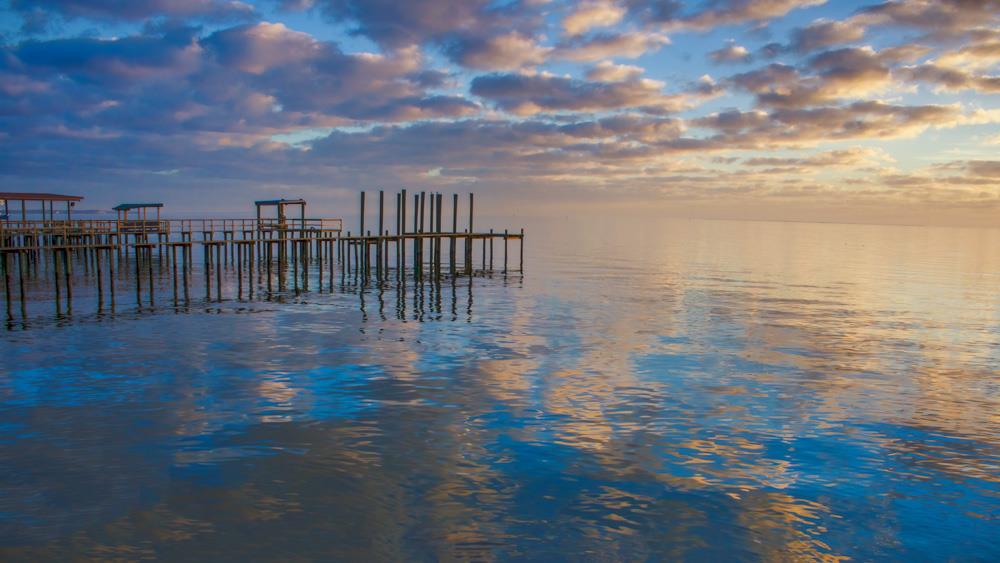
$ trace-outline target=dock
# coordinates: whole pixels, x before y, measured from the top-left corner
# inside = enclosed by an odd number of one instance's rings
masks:
[[[171,282],[174,301],[190,298],[195,261],[200,262],[207,300],[222,300],[224,271],[235,276],[235,298],[280,292],[308,290],[310,275],[321,285],[333,289],[334,280],[362,286],[396,280],[400,282],[481,276],[523,274],[524,230],[475,231],[474,194],[468,192],[466,209],[458,193],[446,199],[443,193],[398,191],[394,196],[394,216],[387,214],[386,192],[381,189],[369,210],[366,192],[361,192],[357,230],[345,230],[342,218],[311,218],[306,215],[307,202],[301,198],[254,201],[254,218],[163,218],[161,202],[123,203],[114,207],[115,219],[73,218],[73,208],[83,197],[57,194],[0,192],[0,261],[8,320],[13,317],[16,303],[24,316],[27,302],[26,281],[48,286],[59,308],[63,301],[71,307],[74,292],[92,286],[99,303],[114,302],[123,277],[134,287],[137,304],[154,304],[153,286],[162,274]],[[58,219],[55,204],[66,205]]]

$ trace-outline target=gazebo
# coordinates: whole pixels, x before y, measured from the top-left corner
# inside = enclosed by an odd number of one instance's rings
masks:
[[[16,192],[0,192],[0,199],[3,203],[3,208],[0,212],[0,219],[6,222],[11,222],[11,202],[20,202],[20,222],[25,224],[28,220],[27,202],[41,202],[41,221],[54,221],[54,206],[56,202],[66,203],[66,219],[70,221],[72,207],[84,198],[80,196],[46,193]]]
[[[163,206],[163,203],[122,203],[113,208],[119,221],[127,221],[129,212],[135,209],[137,213],[136,220],[147,221],[148,209],[155,209],[155,220],[159,222],[160,216],[160,210]]]
[[[304,228],[305,222],[305,213],[306,201],[302,199],[276,199],[272,200],[259,200],[255,202],[258,230],[261,230],[262,210],[263,207],[276,207],[279,228],[285,228],[287,216],[286,211],[286,207],[291,206],[299,206],[300,212],[301,228]]]
[[[116,213],[117,228],[118,232],[129,232],[138,233],[159,232],[160,224],[160,210],[163,206],[163,203],[123,203],[112,208]],[[155,217],[151,222],[148,217],[150,209],[155,210]],[[129,213],[135,210],[135,218],[130,220]]]

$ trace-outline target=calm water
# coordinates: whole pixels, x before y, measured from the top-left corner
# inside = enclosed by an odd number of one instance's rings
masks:
[[[527,276],[429,285],[312,292],[272,301],[203,302],[195,275],[191,303],[174,309],[164,283],[154,308],[128,306],[126,281],[115,314],[96,314],[90,286],[76,289],[72,313],[55,319],[53,302],[34,292],[27,323],[18,319],[0,334],[0,560],[35,560],[68,558],[450,560],[812,560],[817,559],[998,560],[1000,550],[1000,231],[761,223],[675,221],[661,224],[593,223],[580,235],[554,225],[528,227]]]

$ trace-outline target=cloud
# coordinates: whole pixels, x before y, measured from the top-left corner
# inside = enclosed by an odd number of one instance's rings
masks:
[[[0,50],[0,91],[8,94],[30,92],[30,97],[0,97],[0,124],[20,138],[35,131],[60,132],[87,131],[139,135],[189,135],[196,142],[256,143],[278,132],[311,127],[329,127],[350,120],[406,120],[465,116],[479,111],[479,105],[461,96],[428,93],[441,78],[425,72],[419,50],[411,47],[384,54],[342,52],[336,43],[320,40],[278,24],[264,22],[222,29],[202,38],[191,28],[159,34],[141,34],[113,40],[85,38],[28,41]]]
[[[868,25],[886,25],[922,29],[931,37],[944,38],[968,34],[977,29],[995,29],[997,23],[1000,19],[1000,0],[910,0],[902,1],[894,0],[881,3],[861,9],[857,15]]]
[[[538,45],[533,38],[516,31],[489,37],[472,36],[456,37],[447,44],[445,51],[451,60],[465,67],[486,70],[512,70],[542,64],[551,49]]]
[[[737,62],[744,63],[748,63],[752,60],[752,56],[747,48],[736,44],[734,40],[729,40],[725,46],[708,54],[708,58],[715,63],[732,63]]]
[[[553,53],[555,58],[577,61],[595,61],[603,59],[617,57],[636,58],[659,49],[670,42],[667,37],[657,33],[632,31],[624,32],[601,33],[584,37],[575,37],[570,40],[561,42],[557,45]]]
[[[987,160],[974,160],[965,163],[965,168],[969,173],[971,175],[980,177],[993,178],[1000,180],[1000,161],[996,160],[989,161]]]
[[[693,11],[686,11],[684,3],[674,0],[630,0],[628,4],[630,12],[634,17],[648,24],[657,24],[667,29],[679,29],[690,28],[703,30],[726,25],[763,21],[782,16],[796,9],[825,4],[826,0],[716,0],[704,3],[701,8]]]
[[[254,19],[257,15],[253,6],[248,3],[234,0],[11,0],[11,7],[16,11],[38,17],[39,13],[59,16],[68,19],[83,18],[99,20],[122,20],[137,21],[157,17],[182,18],[201,18],[219,21]]]
[[[335,131],[329,136],[311,143],[310,157],[325,161],[334,159],[360,174],[370,170],[384,170],[388,167],[411,183],[416,173],[432,169],[440,169],[433,180],[439,184],[449,182],[449,178],[459,178],[467,182],[535,185],[544,181],[550,188],[555,184],[583,185],[602,184],[612,178],[635,177],[643,165],[647,171],[677,169],[681,164],[675,159],[663,158],[660,150],[643,144],[647,141],[675,138],[683,132],[681,120],[657,116],[625,114],[594,120],[580,120],[562,124],[547,121],[471,120],[379,127],[366,131]]]
[[[264,22],[257,24],[230,28],[214,33],[203,42],[223,66],[252,74],[260,74],[279,65],[298,63],[323,56],[323,51],[330,47],[318,41],[308,34],[291,30],[282,24]]]
[[[112,87],[137,81],[170,78],[186,74],[196,69],[204,52],[189,29],[158,37],[134,36],[117,39],[74,38],[43,41],[26,41],[7,52],[19,67],[36,77],[52,73],[59,73],[73,80]]]
[[[629,113],[625,113],[590,121],[580,121],[559,126],[558,131],[576,137],[581,137],[589,139],[600,139],[617,138],[623,140],[650,143],[680,138],[686,129],[683,120],[676,118]]]
[[[912,133],[921,127],[950,126],[970,119],[960,106],[896,106],[889,104],[854,104],[813,110],[728,112],[689,122],[679,118],[629,112],[596,119],[573,118],[564,122],[547,119],[461,119],[333,129],[328,135],[306,144],[308,151],[276,143],[195,145],[157,136],[118,138],[49,137],[44,144],[16,144],[0,138],[0,170],[53,187],[71,176],[77,187],[142,180],[149,189],[184,189],[196,177],[198,186],[212,186],[213,194],[246,195],[248,188],[264,193],[270,188],[292,186],[306,197],[322,197],[331,186],[405,185],[421,189],[442,189],[453,183],[474,184],[477,190],[569,190],[583,198],[591,188],[618,198],[629,192],[646,198],[650,193],[674,200],[711,200],[723,193],[728,201],[749,198],[804,198],[813,203],[826,199],[842,203],[863,197],[898,198],[920,185],[922,200],[982,201],[974,192],[933,191],[942,184],[997,186],[995,161],[957,162],[937,176],[870,173],[851,183],[864,182],[869,190],[840,191],[841,180],[817,180],[816,175],[834,173],[845,175],[888,162],[880,150],[856,147],[788,157],[774,161],[744,159],[744,165],[733,172],[696,164],[708,154],[730,156],[734,150],[794,149],[835,140],[866,139]],[[699,137],[689,126],[708,129],[713,134]],[[154,174],[164,170],[179,170],[177,174]]]
[[[911,137],[929,128],[948,128],[970,123],[992,121],[995,116],[979,115],[975,112],[966,112],[958,105],[924,105],[912,106],[898,105],[877,101],[861,101],[842,106],[827,106],[807,108],[780,108],[771,112],[731,110],[692,120],[692,125],[717,130],[722,134],[713,138],[713,144],[723,143],[727,146],[749,148],[816,143],[824,141],[858,139],[889,139]]]
[[[833,46],[857,42],[863,39],[865,34],[865,27],[856,20],[834,21],[821,19],[815,21],[803,28],[798,28],[792,32],[791,40],[788,49],[798,53],[806,53]]]
[[[626,12],[624,8],[611,1],[591,1],[579,5],[568,15],[563,19],[562,24],[564,31],[571,36],[579,35],[594,28],[611,26],[617,23],[622,19]]]
[[[472,94],[491,101],[499,108],[517,115],[528,115],[548,111],[604,111],[625,108],[633,108],[648,112],[664,112],[677,111],[690,105],[690,97],[681,95],[665,95],[661,92],[664,83],[632,76],[620,81],[606,81],[592,82],[547,74],[493,74],[474,78],[471,88]]]
[[[892,85],[892,77],[890,69],[879,54],[869,47],[838,49],[821,53],[808,60],[805,70],[815,74],[803,74],[796,68],[785,64],[773,63],[755,70],[735,75],[728,79],[729,84],[755,94],[760,105],[783,107],[802,107],[847,98],[860,98],[883,90]]]
[[[333,20],[353,24],[355,32],[370,38],[383,46],[394,48],[418,44],[447,42],[456,36],[496,36],[513,30],[527,33],[534,28],[538,9],[530,2],[517,1],[501,3],[485,0],[314,0],[304,7],[316,9]]]
[[[933,62],[928,62],[920,65],[905,67],[899,71],[899,75],[908,80],[932,84],[942,89],[951,91],[974,90],[985,93],[1000,93],[1000,76],[976,75],[960,69],[939,65]]]
[[[586,80],[606,82],[617,82],[637,79],[644,73],[644,69],[637,66],[629,65],[615,64],[609,61],[602,61],[591,67],[585,72]]]
[[[976,39],[956,50],[943,53],[937,60],[941,65],[957,68],[967,68],[981,70],[993,66],[1000,61],[1000,31],[996,31]]]
[[[793,158],[785,157],[756,157],[743,160],[742,165],[756,167],[789,167],[800,170],[812,168],[817,169],[827,169],[831,167],[854,167],[860,165],[876,165],[893,160],[883,150],[869,147],[852,147],[852,148],[820,152],[809,156]]]

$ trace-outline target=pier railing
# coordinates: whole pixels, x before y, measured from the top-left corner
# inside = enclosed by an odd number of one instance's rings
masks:
[[[289,218],[285,219],[265,218],[259,219],[199,218],[195,219],[124,220],[97,219],[0,221],[0,250],[37,250],[51,246],[75,249],[110,245],[116,247],[143,242],[169,243],[178,240],[182,242],[249,239],[316,238],[338,238],[344,226],[340,218]]]

